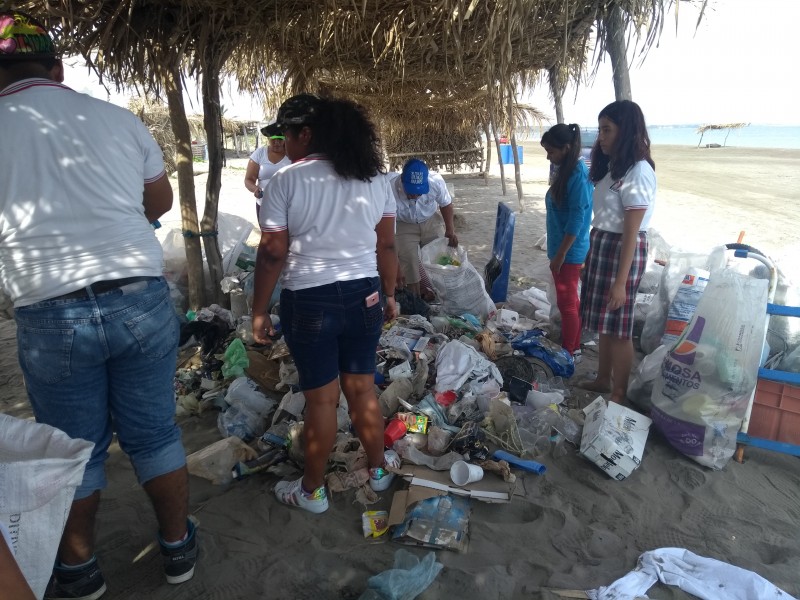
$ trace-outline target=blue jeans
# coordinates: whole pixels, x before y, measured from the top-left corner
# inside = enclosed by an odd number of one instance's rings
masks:
[[[173,383],[179,334],[179,323],[170,299],[168,286],[163,278],[153,278],[99,294],[88,291],[88,298],[51,299],[16,309],[18,352],[29,398],[37,420],[65,431],[69,436],[85,439],[95,444],[81,484],[76,491],[75,500],[81,499],[106,486],[104,466],[112,436],[116,432],[120,446],[130,459],[141,484],[185,466],[185,453],[181,441],[181,433],[174,420],[175,406]]]
[[[380,302],[368,308],[365,302],[366,297],[379,290],[379,278],[365,278],[339,282],[296,291],[285,289],[281,292],[280,313],[282,329],[298,371],[301,390],[316,389],[336,379],[340,372],[355,374],[372,374],[375,370],[377,345],[383,323],[383,311]]]

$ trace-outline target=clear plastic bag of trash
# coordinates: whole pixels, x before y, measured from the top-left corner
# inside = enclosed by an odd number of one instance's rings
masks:
[[[255,412],[243,405],[236,404],[232,406],[218,416],[218,428],[223,437],[235,436],[246,442],[263,434],[266,428],[266,420]]]
[[[435,579],[443,567],[442,563],[436,562],[435,553],[431,551],[421,560],[411,553],[403,549],[398,549],[395,554],[394,564],[393,568],[372,577],[368,580],[368,587],[358,600],[412,600],[416,598],[428,588]]]

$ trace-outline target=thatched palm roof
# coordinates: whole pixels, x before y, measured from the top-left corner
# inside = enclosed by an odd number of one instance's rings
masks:
[[[6,2],[48,18],[64,27],[62,48],[84,55],[106,79],[119,86],[136,81],[151,93],[160,94],[163,73],[180,67],[183,73],[202,73],[219,66],[236,77],[242,90],[265,95],[265,112],[269,115],[289,92],[316,91],[350,96],[369,106],[378,119],[392,122],[392,145],[423,142],[412,135],[421,125],[438,128],[440,133],[476,136],[482,120],[491,112],[500,127],[507,126],[507,97],[517,86],[535,83],[541,69],[557,68],[576,77],[585,67],[592,28],[602,31],[605,15],[615,6],[652,41],[661,28],[665,5],[673,0],[379,0],[59,0],[47,0],[45,16],[41,0]],[[413,121],[402,117],[409,110],[417,112]]]

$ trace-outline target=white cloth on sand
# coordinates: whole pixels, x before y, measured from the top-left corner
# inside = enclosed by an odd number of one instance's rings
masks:
[[[797,600],[755,573],[717,560],[700,556],[681,548],[662,548],[643,553],[639,558],[637,568],[609,586],[587,591],[589,598],[596,600],[632,600],[643,595],[658,581],[668,585],[673,585],[703,600],[750,600],[756,598],[760,600]]]

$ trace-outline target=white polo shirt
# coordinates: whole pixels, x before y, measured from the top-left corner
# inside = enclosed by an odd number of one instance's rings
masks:
[[[615,233],[623,233],[624,213],[629,210],[646,210],[639,230],[644,232],[648,229],[654,208],[657,188],[655,172],[647,161],[643,160],[633,165],[622,178],[618,180],[612,179],[610,172],[600,181],[596,183],[593,194],[593,216],[592,227],[605,231]]]
[[[0,91],[0,128],[4,141],[0,148],[0,281],[18,308],[74,291],[97,281],[140,276],[160,276],[162,272],[162,248],[144,214],[143,199],[144,185],[165,176],[162,152],[140,119],[128,110],[74,91],[51,80],[35,78],[19,81]]]
[[[276,173],[270,180],[267,187],[268,200],[260,212],[260,225],[263,232],[289,231],[289,252],[281,278],[282,286],[293,291],[337,282],[378,276],[376,251],[377,237],[375,229],[383,217],[395,217],[395,202],[389,191],[386,178],[378,174],[369,182],[341,178],[334,170],[330,161],[316,153],[298,161]]]
[[[390,187],[397,206],[397,221],[408,223],[423,223],[429,220],[440,207],[444,207],[452,203],[452,199],[447,189],[446,183],[439,173],[429,172],[429,192],[415,199],[409,199],[403,187],[400,173],[387,173],[386,178],[390,183]]]
[[[258,188],[264,190],[269,179],[280,169],[291,164],[291,160],[286,155],[278,163],[272,163],[268,157],[268,145],[262,145],[251,154],[250,159],[259,164],[258,181]],[[262,198],[257,198],[256,202],[259,207],[262,203]]]

